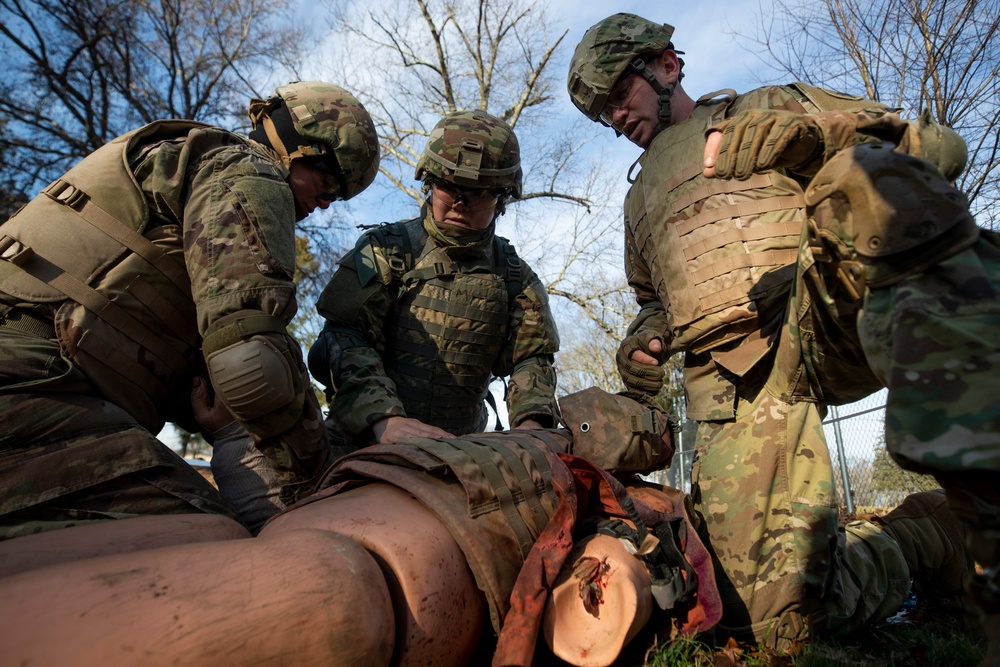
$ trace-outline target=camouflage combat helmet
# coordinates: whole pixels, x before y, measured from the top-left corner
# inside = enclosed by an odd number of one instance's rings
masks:
[[[270,145],[280,156],[287,167],[295,159],[307,159],[310,165],[336,176],[340,182],[343,199],[349,199],[366,189],[375,178],[379,164],[379,147],[377,134],[371,117],[357,98],[344,89],[327,82],[291,82],[276,89],[277,94],[266,100],[251,100],[249,115],[254,128],[250,135],[254,140]]]
[[[673,86],[661,86],[647,67],[642,56],[673,49],[671,39],[674,29],[671,25],[656,23],[628,13],[618,13],[601,21],[590,28],[577,46],[571,61],[567,85],[570,96],[575,106],[591,120],[608,124],[600,117],[612,88],[627,71],[632,70],[644,77],[660,96],[660,120],[665,125],[669,120],[669,98],[673,91]]]
[[[482,111],[462,111],[448,114],[432,129],[423,153],[416,167],[415,179],[420,180],[439,179],[463,188],[498,190],[510,198],[520,198],[522,189],[522,175],[518,141],[511,127],[503,121]]]

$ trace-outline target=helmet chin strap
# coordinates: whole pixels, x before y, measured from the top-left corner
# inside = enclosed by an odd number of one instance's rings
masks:
[[[664,85],[659,82],[652,71],[640,56],[635,56],[630,63],[630,67],[645,79],[659,97],[658,113],[659,125],[657,129],[658,133],[670,126],[671,112],[671,98],[677,83]],[[678,82],[683,75],[679,73]]]

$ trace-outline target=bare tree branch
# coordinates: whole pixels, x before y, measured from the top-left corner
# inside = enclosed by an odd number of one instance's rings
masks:
[[[1000,0],[960,0],[952,3],[941,0],[824,0],[818,3],[807,0],[777,0],[768,14],[761,10],[756,35],[740,35],[751,52],[766,53],[770,60],[761,62],[779,75],[862,95],[901,108],[911,119],[928,108],[936,121],[958,130],[969,146],[969,162],[957,185],[968,195],[980,224],[994,228],[1000,225],[1000,142],[997,129],[1000,109]]]
[[[19,188],[34,189],[114,137],[134,127],[161,118],[188,118],[230,124],[245,107],[248,93],[258,93],[248,81],[264,79],[277,68],[275,63],[294,63],[303,31],[295,26],[284,10],[262,0],[0,0],[0,51],[7,65],[7,75],[0,87],[0,119],[7,122],[1,145],[9,150],[6,160],[20,165]]]

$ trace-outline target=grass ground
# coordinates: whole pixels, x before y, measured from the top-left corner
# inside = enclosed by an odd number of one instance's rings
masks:
[[[983,648],[961,635],[926,626],[918,626],[906,623],[883,623],[847,641],[819,640],[806,645],[794,656],[779,655],[753,647],[732,645],[722,648],[713,649],[695,639],[683,638],[662,646],[652,643],[643,656],[624,656],[615,667],[881,667],[967,667],[979,664],[983,657]]]

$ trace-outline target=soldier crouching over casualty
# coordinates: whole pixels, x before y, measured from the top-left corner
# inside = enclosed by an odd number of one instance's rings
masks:
[[[386,444],[413,437],[448,437],[486,430],[490,379],[510,377],[506,395],[510,424],[516,428],[553,427],[558,421],[553,360],[560,343],[543,284],[507,240],[496,235],[496,223],[510,201],[522,197],[522,173],[518,141],[512,129],[503,121],[479,110],[447,114],[433,129],[415,171],[427,198],[417,219],[378,226],[361,236],[353,251],[346,255],[316,305],[327,324],[309,353],[309,369],[326,388],[330,409],[329,424],[332,441],[343,453],[374,443]]]
[[[130,524],[123,540],[112,524],[101,527],[103,537],[80,550],[115,551],[126,543],[146,546],[248,535],[216,490],[154,436],[168,420],[195,429],[187,397],[194,378],[207,372],[219,398],[251,436],[279,477],[281,501],[291,502],[311,492],[329,463],[328,435],[298,347],[285,328],[295,312],[295,223],[334,201],[350,199],[366,188],[376,176],[380,151],[372,119],[352,94],[323,82],[296,82],[280,87],[272,98],[250,102],[251,138],[192,121],[158,121],[109,142],[63,175],[0,227],[0,539],[16,538],[15,552],[29,553],[43,531],[142,515],[148,527],[145,540],[135,540],[136,524]]]
[[[942,622],[978,635],[983,625],[967,590],[973,555],[987,570],[973,581],[993,644],[988,662],[999,663],[1000,559],[1000,371],[1000,243],[996,234],[977,228],[964,196],[948,182],[961,174],[967,155],[963,139],[925,114],[919,121],[905,121],[885,105],[800,83],[765,87],[739,95],[729,89],[691,99],[682,83],[684,63],[673,46],[673,27],[630,14],[614,14],[590,28],[576,48],[566,84],[579,111],[622,134],[645,151],[633,168],[625,208],[627,274],[641,308],[616,358],[626,387],[655,394],[663,380],[662,362],[673,353],[684,353],[688,417],[700,421],[692,494],[706,525],[726,614],[718,627],[743,640],[791,649],[816,632],[846,634],[893,611],[904,600],[911,576],[920,584],[918,603]],[[838,540],[836,487],[821,423],[827,407],[855,400],[888,386],[886,446],[903,467],[934,475],[947,492],[911,495],[880,523],[849,525]]]
[[[454,438],[417,438],[391,445],[373,445],[340,459],[322,480],[324,489],[271,519],[257,538],[175,546],[46,566],[4,578],[0,587],[0,639],[6,660],[39,664],[192,665],[397,665],[462,666],[492,659],[494,665],[532,665],[541,637],[554,654],[574,665],[610,665],[639,630],[650,623],[667,634],[707,631],[722,615],[710,558],[688,516],[685,496],[678,491],[642,482],[633,475],[666,467],[674,452],[672,423],[658,407],[643,398],[591,389],[560,400],[566,428],[522,430]],[[190,574],[192,565],[209,574],[210,583]],[[87,525],[63,531],[90,531],[101,526]]]

